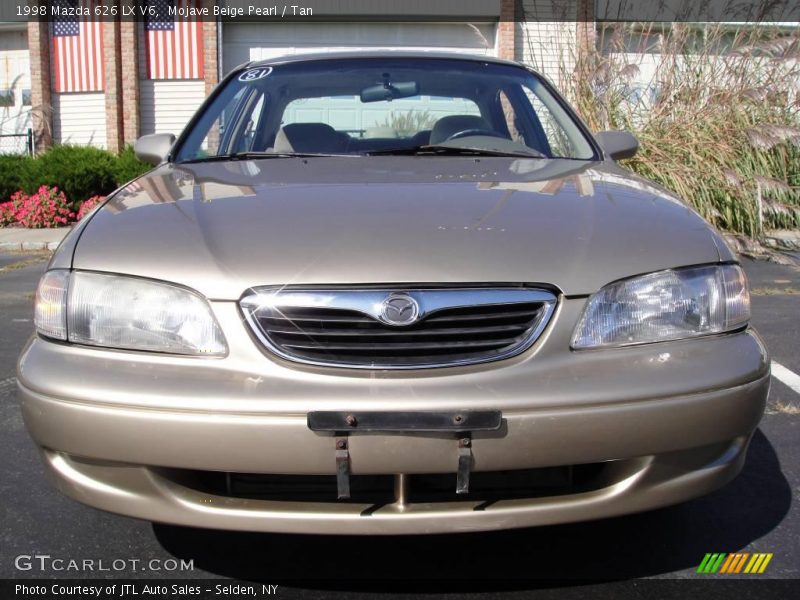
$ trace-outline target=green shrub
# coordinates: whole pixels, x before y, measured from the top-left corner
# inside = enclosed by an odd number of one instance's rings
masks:
[[[9,200],[12,194],[21,189],[31,191],[35,186],[31,179],[31,172],[34,160],[27,156],[11,155],[0,155],[0,189],[0,202],[4,202]]]
[[[117,158],[116,165],[114,173],[117,186],[120,186],[132,180],[142,174],[152,169],[152,166],[137,159],[134,153],[132,146],[126,146]]]
[[[73,211],[77,211],[81,202],[94,196],[105,196],[116,188],[148,171],[151,166],[138,160],[130,146],[126,147],[119,156],[98,148],[82,146],[59,145],[34,158],[14,155],[0,155],[0,202],[7,201],[15,191],[22,190],[29,194],[35,193],[41,185],[60,188],[65,194]]]
[[[32,194],[40,185],[56,186],[65,193],[72,209],[76,211],[82,201],[96,195],[106,195],[116,188],[115,170],[117,158],[107,151],[92,147],[61,145],[55,146],[36,158],[33,163],[31,180],[24,189]]]
[[[66,196],[71,211],[77,212],[84,201],[97,196],[104,197],[116,188],[126,183],[151,169],[150,165],[137,160],[131,146],[126,147],[118,156],[98,148],[82,146],[59,145],[34,158],[16,155],[0,155],[0,204],[8,201],[14,193],[21,190],[26,194],[35,194],[41,186],[58,187]]]

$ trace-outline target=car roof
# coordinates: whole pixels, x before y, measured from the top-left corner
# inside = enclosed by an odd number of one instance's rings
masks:
[[[522,66],[517,62],[490,56],[456,52],[447,52],[431,50],[379,49],[371,50],[322,52],[287,55],[249,62],[238,68],[248,68],[281,64],[329,60],[362,58],[371,59],[396,58],[405,59],[443,59],[502,64]]]

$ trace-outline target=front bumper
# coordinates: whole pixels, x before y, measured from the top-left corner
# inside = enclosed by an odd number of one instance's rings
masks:
[[[566,353],[571,326],[553,326],[528,353],[502,363],[453,369],[445,373],[349,372],[292,365],[264,357],[252,343],[232,304],[218,302],[214,308],[232,347],[231,355],[221,360],[167,357],[67,346],[34,338],[20,358],[19,391],[27,427],[42,451],[47,472],[63,493],[98,508],[151,520],[215,528],[287,532],[368,534],[431,533],[518,527],[592,519],[656,508],[706,493],[728,482],[741,469],[748,441],[763,412],[769,385],[768,356],[755,332],[597,352]],[[500,499],[489,504],[474,499],[380,505],[331,501],[315,502],[235,497],[201,490],[172,475],[176,470],[301,475],[331,475],[335,472],[334,437],[308,430],[306,414],[314,410],[501,410],[504,418],[500,431],[473,434],[473,472],[480,473],[568,465],[603,464],[602,471],[590,487],[551,496]],[[458,450],[451,434],[379,434],[352,435],[349,446],[352,474],[450,474],[456,470]],[[557,322],[573,324],[584,301],[563,301]]]

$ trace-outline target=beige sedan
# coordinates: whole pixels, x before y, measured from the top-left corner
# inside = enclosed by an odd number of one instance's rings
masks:
[[[259,531],[365,534],[436,533],[522,527],[593,519],[652,509],[708,493],[736,477],[764,408],[769,384],[769,354],[749,322],[749,295],[744,273],[721,237],[679,198],[615,164],[638,148],[629,133],[591,134],[545,79],[521,65],[484,57],[395,52],[296,56],[243,65],[218,86],[177,141],[170,135],[147,136],[137,144],[137,154],[157,166],[116,192],[74,229],[57,250],[36,292],[36,332],[19,358],[18,383],[24,418],[53,484],[67,496],[101,509],[145,519],[192,526]]]

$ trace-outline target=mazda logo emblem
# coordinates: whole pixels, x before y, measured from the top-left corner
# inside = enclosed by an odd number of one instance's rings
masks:
[[[381,321],[389,325],[402,326],[410,325],[418,321],[419,315],[419,306],[416,300],[407,294],[401,293],[392,293],[384,299],[381,305],[380,316]]]

